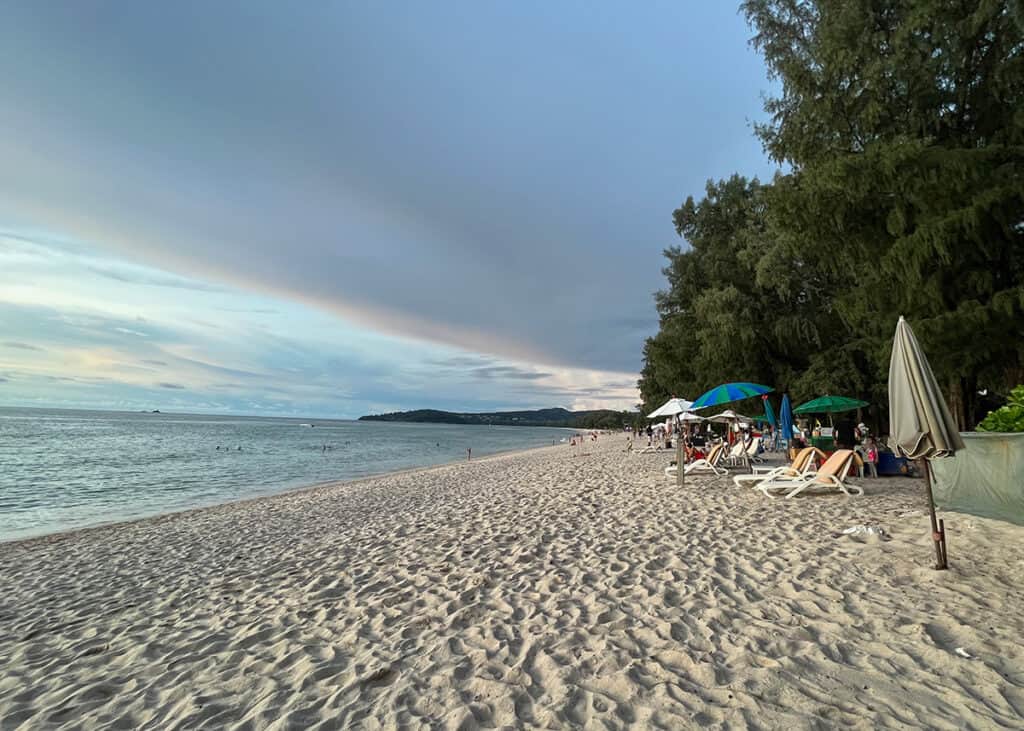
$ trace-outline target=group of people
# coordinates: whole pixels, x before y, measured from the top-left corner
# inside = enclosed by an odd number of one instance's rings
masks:
[[[660,424],[652,425],[648,424],[645,429],[641,427],[634,427],[627,432],[627,451],[632,451],[635,440],[644,438],[646,435],[646,446],[660,448],[672,448],[672,430],[671,425],[667,426]]]
[[[570,446],[582,446],[587,438],[591,441],[597,441],[598,437],[598,431],[592,431],[589,435],[585,435],[577,433],[570,440]]]
[[[877,469],[880,449],[876,438],[864,423],[855,424],[852,419],[845,419],[835,425],[832,434],[836,449],[852,449],[858,454],[863,464],[862,475],[866,472],[875,479],[878,475]],[[658,424],[627,430],[627,451],[633,450],[635,440],[646,436],[647,446],[671,448],[673,432],[671,427]],[[686,462],[703,457],[706,451],[707,438],[697,429],[680,428],[677,436],[681,439]],[[755,437],[754,430],[747,425],[734,424],[725,437],[730,446],[740,439],[748,447]],[[761,434],[762,442],[769,449],[782,446],[776,443],[784,437],[775,429],[768,425]],[[793,437],[791,445],[798,448],[807,447],[810,442],[810,432],[805,429]]]
[[[877,469],[880,451],[878,441],[863,422],[856,425],[852,419],[843,419],[837,423],[832,430],[832,437],[836,449],[850,449],[856,452],[863,463],[863,470],[869,473],[871,477],[877,478],[878,474]],[[809,443],[808,430],[801,430],[801,435],[793,439],[795,446],[804,447]]]
[[[862,422],[854,429],[854,444],[848,448],[853,448],[860,456],[866,471],[870,472],[871,477],[878,478],[877,466],[879,459],[879,447],[875,436],[871,434],[867,427]]]

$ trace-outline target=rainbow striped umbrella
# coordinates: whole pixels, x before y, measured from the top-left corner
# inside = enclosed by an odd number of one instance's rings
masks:
[[[693,402],[692,406],[694,410],[712,406],[724,404],[771,392],[772,388],[758,384],[742,382],[738,383],[727,383],[713,388],[703,394]]]

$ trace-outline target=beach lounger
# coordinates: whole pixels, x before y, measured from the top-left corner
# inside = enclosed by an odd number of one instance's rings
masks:
[[[712,448],[706,457],[695,461],[686,466],[683,475],[700,474],[708,473],[716,475],[723,475],[729,473],[726,469],[719,467],[725,450],[723,444],[719,444]],[[666,476],[674,477],[678,469],[676,465],[672,465],[665,469]]]
[[[817,471],[817,462],[824,462],[826,458],[825,453],[814,447],[806,447],[798,452],[791,464],[775,467],[767,470],[763,468],[759,471],[755,468],[755,474],[743,474],[734,476],[733,481],[739,487],[750,486],[755,487],[763,481],[790,479],[789,480],[801,479]]]
[[[751,440],[751,442],[747,448],[747,455],[751,463],[763,463],[764,459],[759,454],[762,439],[758,437]]]
[[[848,496],[854,494],[863,495],[863,489],[858,485],[846,484],[845,480],[856,457],[855,452],[845,449],[834,452],[816,472],[799,478],[775,478],[761,482],[755,486],[769,497],[774,497],[773,493],[784,492],[786,497],[790,498],[806,490],[826,489],[831,490],[836,489]]]
[[[744,456],[745,446],[742,440],[737,440],[732,446],[727,455],[726,459],[730,465],[735,466],[744,464]]]

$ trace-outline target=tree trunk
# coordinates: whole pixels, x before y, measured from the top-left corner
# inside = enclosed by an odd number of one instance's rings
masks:
[[[1019,363],[1007,367],[1005,371],[1004,382],[1001,386],[1008,392],[1017,385],[1024,383],[1024,364]],[[992,390],[992,384],[987,387]]]
[[[965,407],[961,380],[957,378],[950,386],[948,398],[948,404],[950,411],[958,430],[965,431]]]
[[[959,429],[962,431],[971,431],[976,427],[978,394],[977,381],[976,377],[972,375],[962,379],[963,387],[963,396],[965,407],[965,420],[963,426]]]

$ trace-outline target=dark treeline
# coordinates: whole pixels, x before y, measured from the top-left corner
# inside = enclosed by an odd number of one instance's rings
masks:
[[[747,379],[788,391],[796,403],[828,392],[861,398],[875,405],[868,417],[878,425],[884,420],[890,346],[898,315],[905,315],[919,337],[961,429],[968,429],[1024,378],[1024,21],[1020,4],[1009,0],[750,0],[741,6],[781,94],[765,102],[771,121],[755,129],[770,156],[782,169],[769,184],[735,175],[709,184],[701,201],[689,197],[673,215],[676,231],[690,246],[666,250],[668,288],[656,296],[661,325],[658,334],[646,342],[640,388],[645,407],[657,406],[672,393],[692,397],[721,382]]]
[[[588,429],[616,429],[628,424],[632,424],[636,416],[628,412],[620,412],[609,410],[570,411],[562,408],[550,408],[534,410],[481,413],[460,413],[426,409],[374,415],[360,416],[359,421],[381,421],[460,424],[515,426],[537,426]]]

